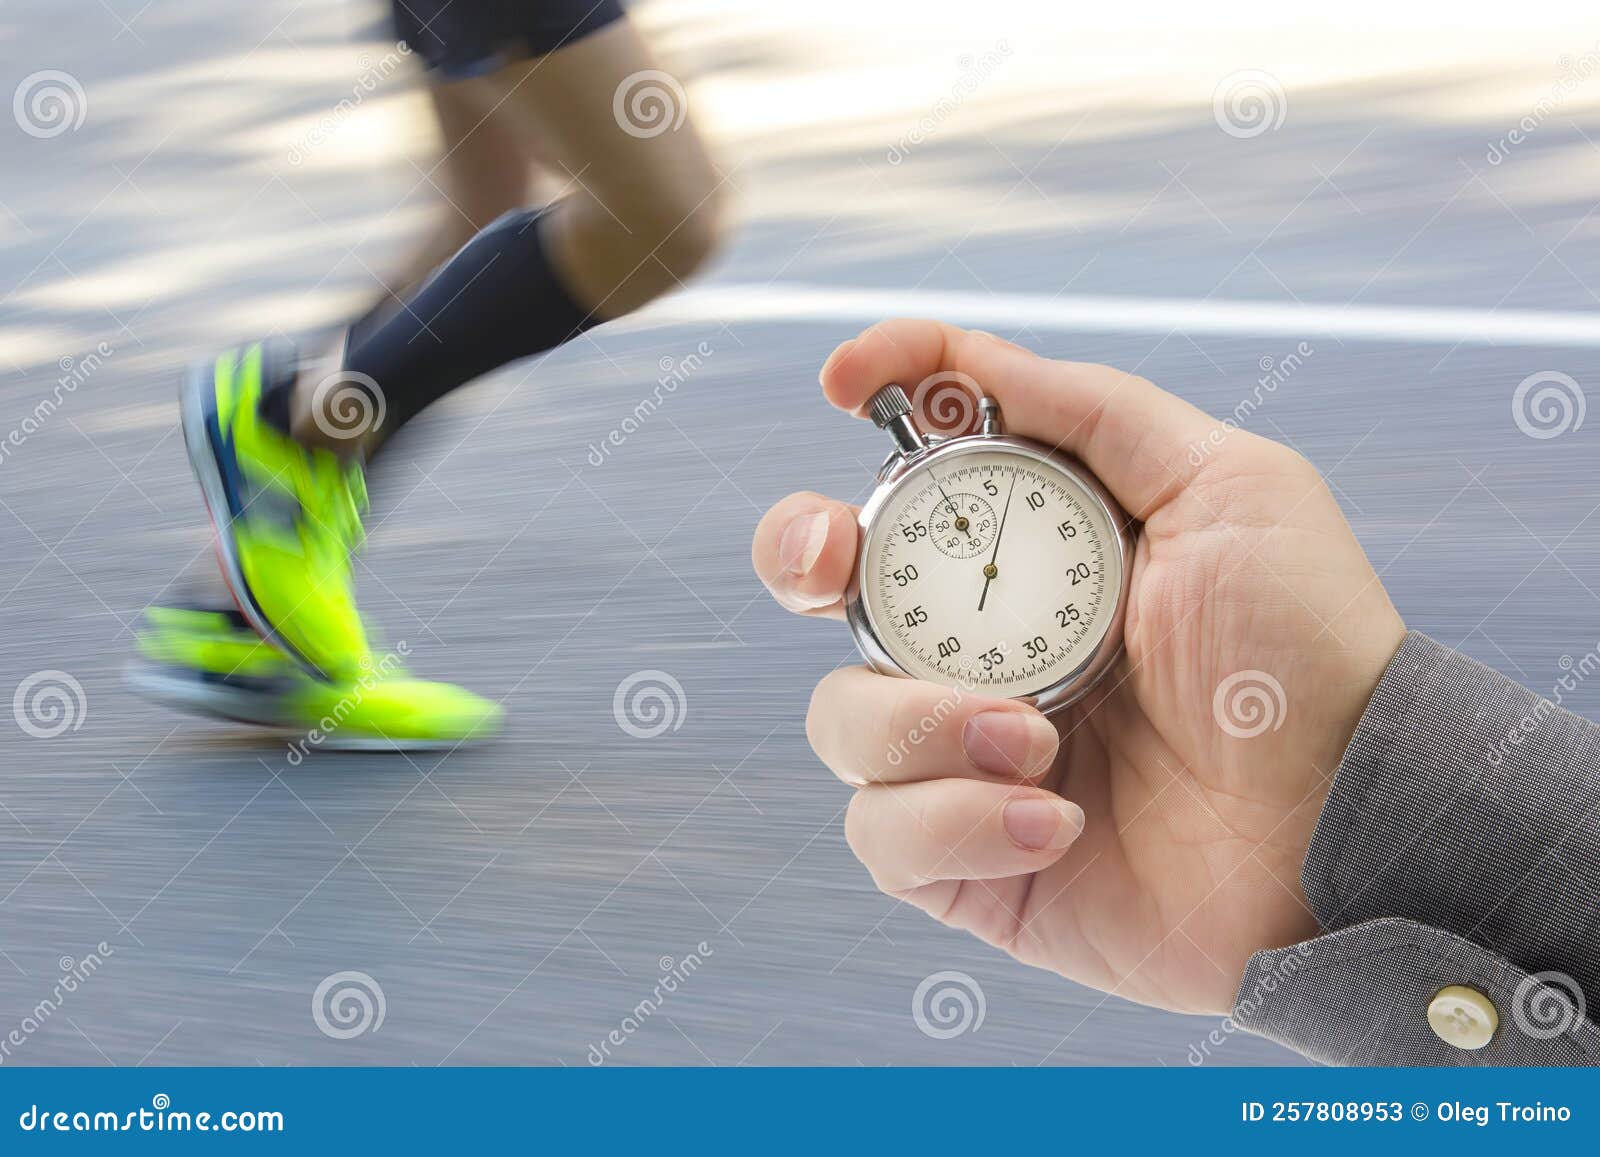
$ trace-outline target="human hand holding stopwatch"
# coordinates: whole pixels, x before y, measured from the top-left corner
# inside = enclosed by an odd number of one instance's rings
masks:
[[[1142,379],[1105,366],[1049,361],[989,335],[922,320],[880,323],[833,352],[820,376],[830,403],[859,414],[868,406],[902,451],[864,511],[808,492],[782,499],[759,523],[752,552],[756,571],[783,606],[806,615],[849,618],[873,668],[836,669],[816,687],[806,724],[816,754],[857,792],[847,814],[847,837],[881,889],[1034,965],[1139,1002],[1197,1013],[1228,1010],[1250,953],[1318,934],[1299,885],[1300,867],[1335,767],[1369,697],[1403,637],[1404,626],[1317,470],[1284,446],[1239,430],[1215,440],[1216,420]],[[886,383],[916,384],[937,373],[971,378],[1003,412],[1006,433],[914,448],[915,428]],[[1266,700],[1238,705],[1263,674],[1272,680]]]

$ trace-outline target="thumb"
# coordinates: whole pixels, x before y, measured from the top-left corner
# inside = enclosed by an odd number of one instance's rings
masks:
[[[1140,377],[1108,366],[1046,359],[992,335],[931,321],[898,319],[879,323],[835,351],[820,373],[825,396],[836,406],[859,413],[876,390],[893,381],[902,385],[932,414],[940,432],[963,433],[948,426],[948,420],[975,417],[976,397],[964,404],[951,390],[979,391],[999,401],[1009,430],[1078,456],[1106,485],[1119,502],[1134,518],[1145,519],[1190,482],[1205,459],[1192,453],[1218,425],[1202,411]]]

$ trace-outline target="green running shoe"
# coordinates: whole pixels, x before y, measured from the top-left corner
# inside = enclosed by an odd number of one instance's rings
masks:
[[[291,383],[299,368],[292,346],[286,343],[257,343],[194,366],[182,385],[180,404],[186,448],[217,533],[218,552],[224,576],[247,623],[312,676],[346,682],[373,661],[353,590],[352,555],[363,542],[361,515],[367,502],[362,466],[323,449],[304,447],[262,415],[261,401],[269,387]]]
[[[265,642],[238,611],[177,607],[151,607],[138,637],[139,656],[126,671],[129,684],[147,699],[184,712],[303,733],[290,743],[290,762],[298,764],[309,750],[416,750],[443,749],[486,740],[498,732],[503,713],[499,705],[453,685],[409,678],[396,655],[387,653],[350,679],[335,682],[309,677],[277,648]]]

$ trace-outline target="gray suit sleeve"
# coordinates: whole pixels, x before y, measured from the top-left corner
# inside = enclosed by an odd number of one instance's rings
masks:
[[[1600,728],[1421,634],[1410,633],[1382,678],[1341,761],[1302,869],[1302,885],[1324,935],[1299,945],[1254,954],[1237,996],[1233,1019],[1243,1028],[1274,1039],[1314,1059],[1333,1064],[1600,1065],[1600,1029],[1589,1015],[1588,997],[1600,995]],[[1428,1025],[1427,1006],[1440,989],[1458,985],[1474,989],[1493,1002],[1499,1024],[1487,1046],[1472,1051],[1447,1042]],[[1592,672],[1579,670],[1564,680],[1569,691]]]

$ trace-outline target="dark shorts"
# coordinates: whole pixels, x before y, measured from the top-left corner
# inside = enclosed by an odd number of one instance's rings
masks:
[[[571,44],[624,16],[620,0],[392,0],[397,36],[430,67],[453,79],[485,75],[513,61],[543,55]]]

